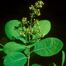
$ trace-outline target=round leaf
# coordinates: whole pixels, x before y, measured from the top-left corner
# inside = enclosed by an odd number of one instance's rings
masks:
[[[38,34],[39,32],[41,36],[44,35],[45,35],[49,32],[51,28],[51,24],[49,20],[42,20],[38,21],[38,24],[36,23],[33,28],[36,33],[38,29],[39,30]]]
[[[5,26],[5,32],[8,38],[11,39],[18,38],[16,37],[20,36],[19,32],[18,32],[17,28],[20,26],[21,22],[17,20],[11,20],[7,22]]]
[[[35,46],[33,51],[37,54],[41,56],[52,56],[56,54],[62,49],[63,45],[62,41],[57,38],[47,38],[43,40],[41,40],[35,43]]]
[[[25,45],[22,45],[15,42],[9,42],[7,43],[6,43],[4,47],[4,51],[6,54],[10,54],[11,52],[15,52],[24,50],[26,47]]]
[[[24,54],[23,54],[19,52],[15,52],[17,53],[13,53],[8,55],[4,58],[4,65],[7,66],[24,66],[27,61],[27,59]]]

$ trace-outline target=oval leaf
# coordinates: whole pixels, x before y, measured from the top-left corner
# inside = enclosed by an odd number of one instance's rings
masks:
[[[27,61],[27,59],[25,55],[21,53],[17,52],[15,53],[14,53],[7,55],[4,59],[4,65],[7,66],[24,66]]]
[[[40,66],[42,65],[36,64],[32,64],[32,66]]]
[[[24,50],[26,47],[25,45],[22,45],[15,42],[9,42],[5,44],[4,48],[3,48],[5,53],[8,54],[12,53],[10,52],[15,52]]]
[[[5,26],[5,32],[7,36],[10,40],[14,40],[15,39],[20,40],[25,43],[27,42],[24,37],[25,36],[20,35],[20,32],[24,32],[22,31],[21,22],[17,20],[11,20],[7,22]]]
[[[56,54],[62,49],[63,45],[62,41],[57,38],[47,38],[43,40],[41,40],[35,43],[35,46],[33,52],[34,52],[39,55],[42,56],[52,56]]]
[[[8,38],[11,39],[18,38],[16,37],[20,36],[18,31],[17,30],[18,27],[20,26],[21,22],[17,20],[11,20],[7,22],[5,26],[5,32]]]
[[[42,20],[38,21],[38,26],[37,23],[35,24],[33,28],[36,33],[38,29],[39,30],[41,30],[39,32],[41,36],[43,36],[47,34],[50,30],[51,28],[51,24],[49,20]]]

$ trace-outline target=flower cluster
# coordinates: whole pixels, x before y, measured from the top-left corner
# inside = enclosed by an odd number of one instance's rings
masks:
[[[32,4],[29,8],[32,12],[32,16],[35,15],[40,16],[41,15],[40,12],[40,7],[41,9],[44,4],[43,1],[39,0],[41,1],[37,1],[33,6]]]

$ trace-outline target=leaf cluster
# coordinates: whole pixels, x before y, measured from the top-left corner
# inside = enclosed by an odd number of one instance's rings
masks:
[[[31,18],[32,19],[28,21],[26,17],[22,18],[22,21],[16,20],[12,20],[8,21],[5,25],[5,32],[7,36],[11,41],[7,43],[3,46],[4,47],[0,49],[0,51],[3,51],[6,55],[4,58],[4,65],[7,66],[25,66],[26,62],[27,64],[27,66],[29,66],[30,61],[29,63],[31,57],[30,57],[33,52],[41,56],[48,57],[55,55],[60,52],[63,47],[63,42],[59,39],[55,37],[51,37],[43,39],[40,39],[43,37],[48,34],[51,28],[51,22],[48,20],[41,20],[33,19],[32,14],[33,16],[36,15],[38,16],[39,14],[37,10],[41,8],[44,3],[41,1],[37,1],[39,2],[36,2],[34,6],[32,4],[31,7],[29,7],[32,12]],[[62,59],[64,60],[65,56],[64,51],[61,53],[63,54],[63,58]],[[14,40],[17,40],[23,42],[21,43],[15,42]],[[40,66],[42,65],[34,64],[31,66]],[[64,61],[62,62],[62,66],[63,66],[64,62]],[[55,65],[57,64],[53,63],[54,66],[57,66]]]

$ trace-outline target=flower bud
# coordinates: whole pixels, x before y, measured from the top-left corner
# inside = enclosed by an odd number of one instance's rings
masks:
[[[25,17],[22,18],[22,23],[25,24],[27,24],[27,18]]]
[[[43,1],[39,1],[35,3],[35,7],[38,8],[42,8],[43,4],[44,5]]]

